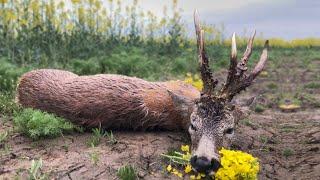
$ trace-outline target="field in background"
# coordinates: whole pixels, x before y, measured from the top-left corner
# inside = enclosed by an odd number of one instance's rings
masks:
[[[36,173],[37,177],[44,175],[52,177],[71,178],[76,177],[91,178],[116,177],[118,167],[129,164],[134,165],[139,177],[152,178],[167,178],[162,160],[158,155],[188,142],[185,134],[175,133],[148,133],[116,132],[114,138],[105,134],[83,132],[79,129],[71,135],[64,135],[55,139],[43,139],[35,141],[22,135],[13,121],[13,117],[21,117],[21,109],[13,102],[17,80],[24,72],[39,68],[56,68],[69,70],[80,75],[103,73],[113,73],[139,77],[153,81],[158,80],[185,79],[187,73],[198,74],[195,39],[187,36],[186,29],[175,0],[167,7],[163,7],[164,18],[158,18],[151,12],[142,12],[137,0],[130,5],[124,5],[121,1],[81,0],[62,1],[58,3],[52,0],[0,0],[0,165],[0,177],[16,177],[33,174],[29,170],[32,159],[43,158],[43,167]],[[234,142],[234,147],[252,153],[261,159],[262,169],[260,176],[263,179],[278,177],[283,179],[287,177],[312,179],[319,176],[320,151],[318,146],[320,141],[319,123],[320,91],[320,38],[312,38],[287,41],[280,38],[272,38],[270,42],[269,62],[255,85],[239,98],[239,102],[251,96],[258,96],[257,101],[251,108],[254,113],[242,122],[239,129],[239,138]],[[205,26],[207,50],[211,61],[211,65],[221,83],[226,74],[231,49],[229,35],[224,33],[224,26]],[[249,66],[253,65],[259,58],[264,42],[263,34],[258,32]],[[238,53],[245,51],[248,33],[237,37]],[[280,105],[295,105],[300,107],[292,113],[283,113],[280,109]],[[38,119],[43,119],[44,115],[38,114]],[[61,136],[59,129],[54,133]]]

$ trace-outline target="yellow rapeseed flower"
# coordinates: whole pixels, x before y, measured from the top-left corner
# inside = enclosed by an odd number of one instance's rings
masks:
[[[167,169],[168,172],[171,172],[172,168],[171,164],[170,166],[169,164],[166,169]]]
[[[184,81],[186,83],[190,84],[196,88],[200,91],[201,91],[203,87],[203,83],[201,79],[200,79],[198,75],[194,75],[193,77],[191,73],[187,73],[186,76],[187,76]]]
[[[3,4],[7,3],[9,1],[7,0],[0,0],[0,3]]]
[[[190,150],[189,145],[182,145],[181,148],[182,151],[185,152],[190,152]]]
[[[185,168],[184,172],[187,173],[191,172],[192,170],[192,166],[189,164],[188,163],[185,167]]]
[[[77,4],[81,2],[81,0],[72,0],[70,1],[74,4]]]

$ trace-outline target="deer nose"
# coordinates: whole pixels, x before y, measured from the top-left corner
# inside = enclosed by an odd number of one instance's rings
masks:
[[[208,174],[212,172],[216,172],[221,166],[220,162],[217,160],[213,158],[209,160],[209,159],[205,157],[201,157],[193,156],[190,160],[190,162],[193,168],[198,172]]]

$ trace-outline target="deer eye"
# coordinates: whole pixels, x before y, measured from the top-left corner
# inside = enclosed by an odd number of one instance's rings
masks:
[[[227,134],[233,134],[234,130],[233,128],[229,128],[224,132]]]
[[[190,124],[190,129],[194,131],[196,131],[197,130],[195,126],[192,124]]]

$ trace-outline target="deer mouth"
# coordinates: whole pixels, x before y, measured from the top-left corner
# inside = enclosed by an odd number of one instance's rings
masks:
[[[201,157],[193,156],[190,160],[190,162],[194,171],[196,172],[203,173],[207,175],[214,175],[218,170],[221,166],[220,162],[218,160],[214,159],[209,160],[209,159],[205,157]]]

